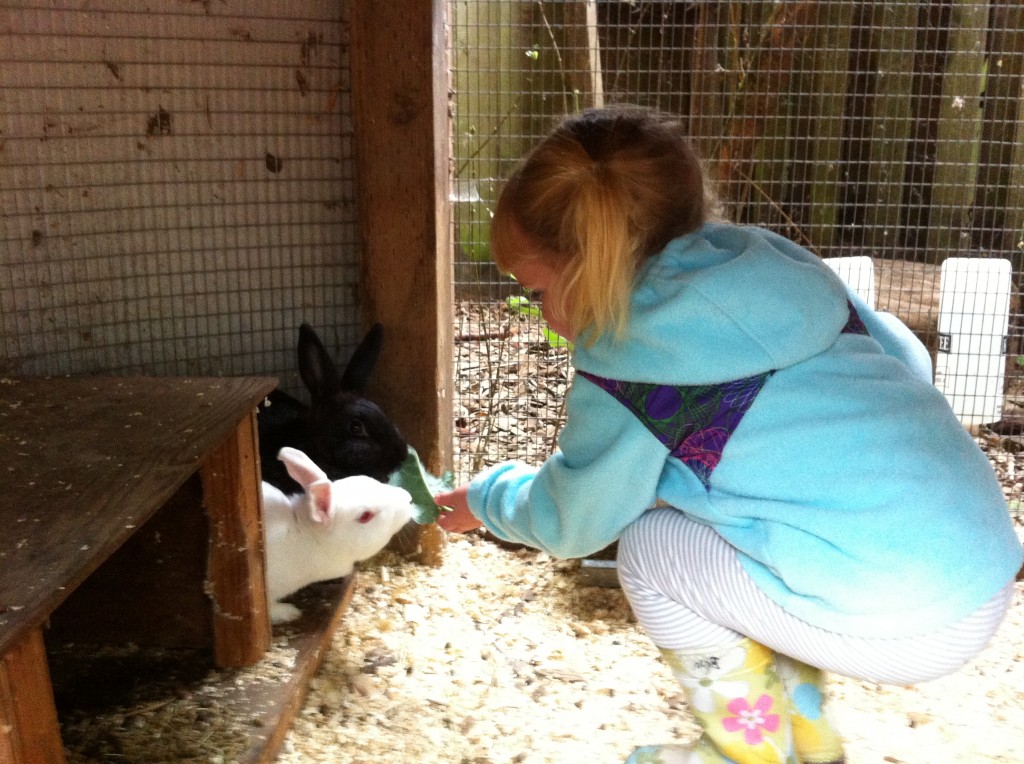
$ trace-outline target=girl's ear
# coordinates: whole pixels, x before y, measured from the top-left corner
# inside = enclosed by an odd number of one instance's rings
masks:
[[[316,522],[321,523],[325,523],[331,519],[332,513],[332,483],[327,480],[315,482],[307,487],[307,492],[311,499],[311,518]]]

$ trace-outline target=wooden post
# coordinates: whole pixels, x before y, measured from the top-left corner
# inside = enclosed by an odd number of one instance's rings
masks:
[[[251,416],[243,418],[233,434],[205,460],[201,468],[205,507],[209,518],[210,532],[208,576],[208,592],[213,604],[214,658],[217,665],[225,667],[247,666],[257,662],[269,648],[271,635],[266,596],[261,496],[254,410]]]
[[[547,59],[540,70],[546,74],[544,90],[551,94],[552,103],[556,104],[556,116],[567,115],[591,107],[604,106],[604,91],[600,55],[597,8],[594,0],[559,0],[540,4],[536,8],[540,15],[540,22],[535,32],[542,48],[541,55]]]
[[[729,9],[717,2],[700,2],[698,6],[691,56],[689,114],[691,139],[702,159],[710,164],[718,158],[724,121],[722,111],[723,69],[721,62],[723,56],[722,31],[726,26],[726,15]]]
[[[816,4],[796,3],[782,3],[773,8],[757,23],[759,46],[752,71],[756,70],[757,94],[748,102],[755,105],[756,142],[749,171],[753,187],[748,210],[749,219],[759,224],[773,224],[799,243],[814,246],[799,224],[799,214],[793,206],[798,196],[795,186],[800,184],[795,161],[806,148],[803,136],[793,130],[804,113],[801,88],[805,66],[801,66],[807,38],[813,36],[817,8]]]
[[[974,204],[972,245],[974,249],[998,253],[1002,256],[1010,256],[1016,271],[1020,272],[1024,237],[1024,107],[1019,96],[1024,89],[1024,6],[1013,0],[999,0],[992,4],[984,95],[982,135],[979,157],[979,172]]]
[[[988,7],[961,0],[952,3],[949,33],[949,53],[942,79],[931,195],[931,207],[928,218],[927,252],[936,264],[946,255],[964,251],[970,248],[970,217],[974,199],[982,121],[982,99],[985,86],[985,46]]]
[[[32,630],[17,644],[0,658],[0,764],[62,764],[66,761],[61,740],[60,730],[53,697],[42,632],[38,628]]]
[[[812,15],[807,21],[807,39],[797,57],[798,63],[793,75],[789,114],[792,166],[786,203],[796,227],[791,233],[794,239],[821,255],[827,255],[835,239],[837,216],[837,196],[842,150],[842,127],[847,88],[847,57],[835,53],[849,48],[852,7],[816,4]]]
[[[360,295],[366,321],[382,321],[387,336],[374,378],[370,397],[379,400],[433,473],[450,468],[453,431],[452,412],[452,256],[451,252],[449,87],[445,0],[408,0],[402,3],[379,3],[368,0],[351,2],[351,68],[358,213],[363,251]],[[426,562],[437,560],[442,537],[432,525],[420,541]]]
[[[877,54],[877,73],[871,119],[858,115],[867,122],[869,139],[868,184],[871,196],[867,199],[864,243],[874,252],[893,252],[900,241],[899,231],[905,184],[904,173],[913,117],[911,109],[913,89],[913,70],[908,64],[908,52],[915,48],[917,9],[911,4],[890,3],[874,11],[881,16],[871,27],[871,38]]]

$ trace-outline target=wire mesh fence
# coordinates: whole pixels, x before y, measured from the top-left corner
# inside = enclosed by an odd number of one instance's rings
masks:
[[[655,107],[680,115],[717,185],[727,218],[771,228],[825,257],[869,302],[902,318],[929,347],[936,369],[936,381],[967,426],[979,428],[1015,508],[1019,508],[1022,490],[1015,471],[1024,402],[1024,326],[1019,287],[1024,235],[1024,122],[1021,112],[1024,71],[1024,5],[1005,1],[758,2],[739,3],[585,0],[565,2],[457,1],[451,3],[455,105],[456,376],[461,380],[456,467],[464,478],[496,456],[539,463],[551,450],[561,418],[559,401],[569,378],[568,351],[545,336],[538,313],[518,288],[490,266],[486,228],[502,179],[561,115],[589,106],[623,102]]]
[[[303,319],[315,325],[331,349],[353,348],[359,338],[357,238],[355,228],[347,52],[347,4],[251,2],[242,9],[220,3],[175,3],[155,8],[106,1],[82,3],[14,0],[0,11],[0,374],[274,374],[294,390],[296,329]]]
[[[1014,503],[1021,501],[1014,460],[1024,432],[1024,317],[1019,286],[1024,238],[1024,143],[1021,95],[1024,78],[1024,6],[1011,0],[679,2],[644,0],[452,0],[449,6],[454,92],[454,227],[456,278],[457,471],[462,478],[498,457],[539,462],[553,449],[569,374],[567,347],[548,333],[523,292],[490,265],[487,237],[490,210],[503,178],[558,117],[588,106],[627,101],[678,113],[715,178],[728,218],[771,227],[828,259],[859,289],[905,321],[930,347],[940,385],[960,412],[994,441]],[[277,374],[293,392],[295,326],[310,320],[340,358],[358,341],[358,260],[347,55],[347,4],[251,2],[242,13],[225,4],[185,3],[154,10],[114,3],[16,0],[0,10],[0,374],[152,373],[157,374]]]

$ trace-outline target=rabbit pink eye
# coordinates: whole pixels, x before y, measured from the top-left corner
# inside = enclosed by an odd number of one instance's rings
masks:
[[[375,512],[368,510],[362,513],[356,520],[361,524],[365,524],[371,521],[375,516]]]

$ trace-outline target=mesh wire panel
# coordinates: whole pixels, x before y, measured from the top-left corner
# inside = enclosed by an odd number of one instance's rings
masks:
[[[502,179],[560,115],[594,104],[631,103],[656,107],[680,115],[719,190],[726,218],[770,227],[826,258],[852,287],[908,324],[929,347],[942,385],[966,424],[981,426],[1016,507],[1020,492],[1013,465],[1022,423],[1022,318],[1019,286],[1024,232],[1024,145],[1021,95],[1024,82],[1024,6],[1011,2],[852,2],[848,0],[731,3],[588,0],[577,2],[480,1],[451,3],[455,99],[457,318],[456,370],[463,382],[457,450],[462,477],[496,458],[510,456],[537,463],[552,449],[568,370],[567,352],[550,341],[522,292],[488,265],[487,221]]]
[[[347,3],[254,1],[242,8],[222,3],[176,3],[136,7],[108,0],[89,2],[6,2],[0,12],[0,359],[0,374],[274,374],[294,390],[296,329],[303,319],[317,327],[329,348],[344,351],[358,340],[357,267],[347,45]]]

